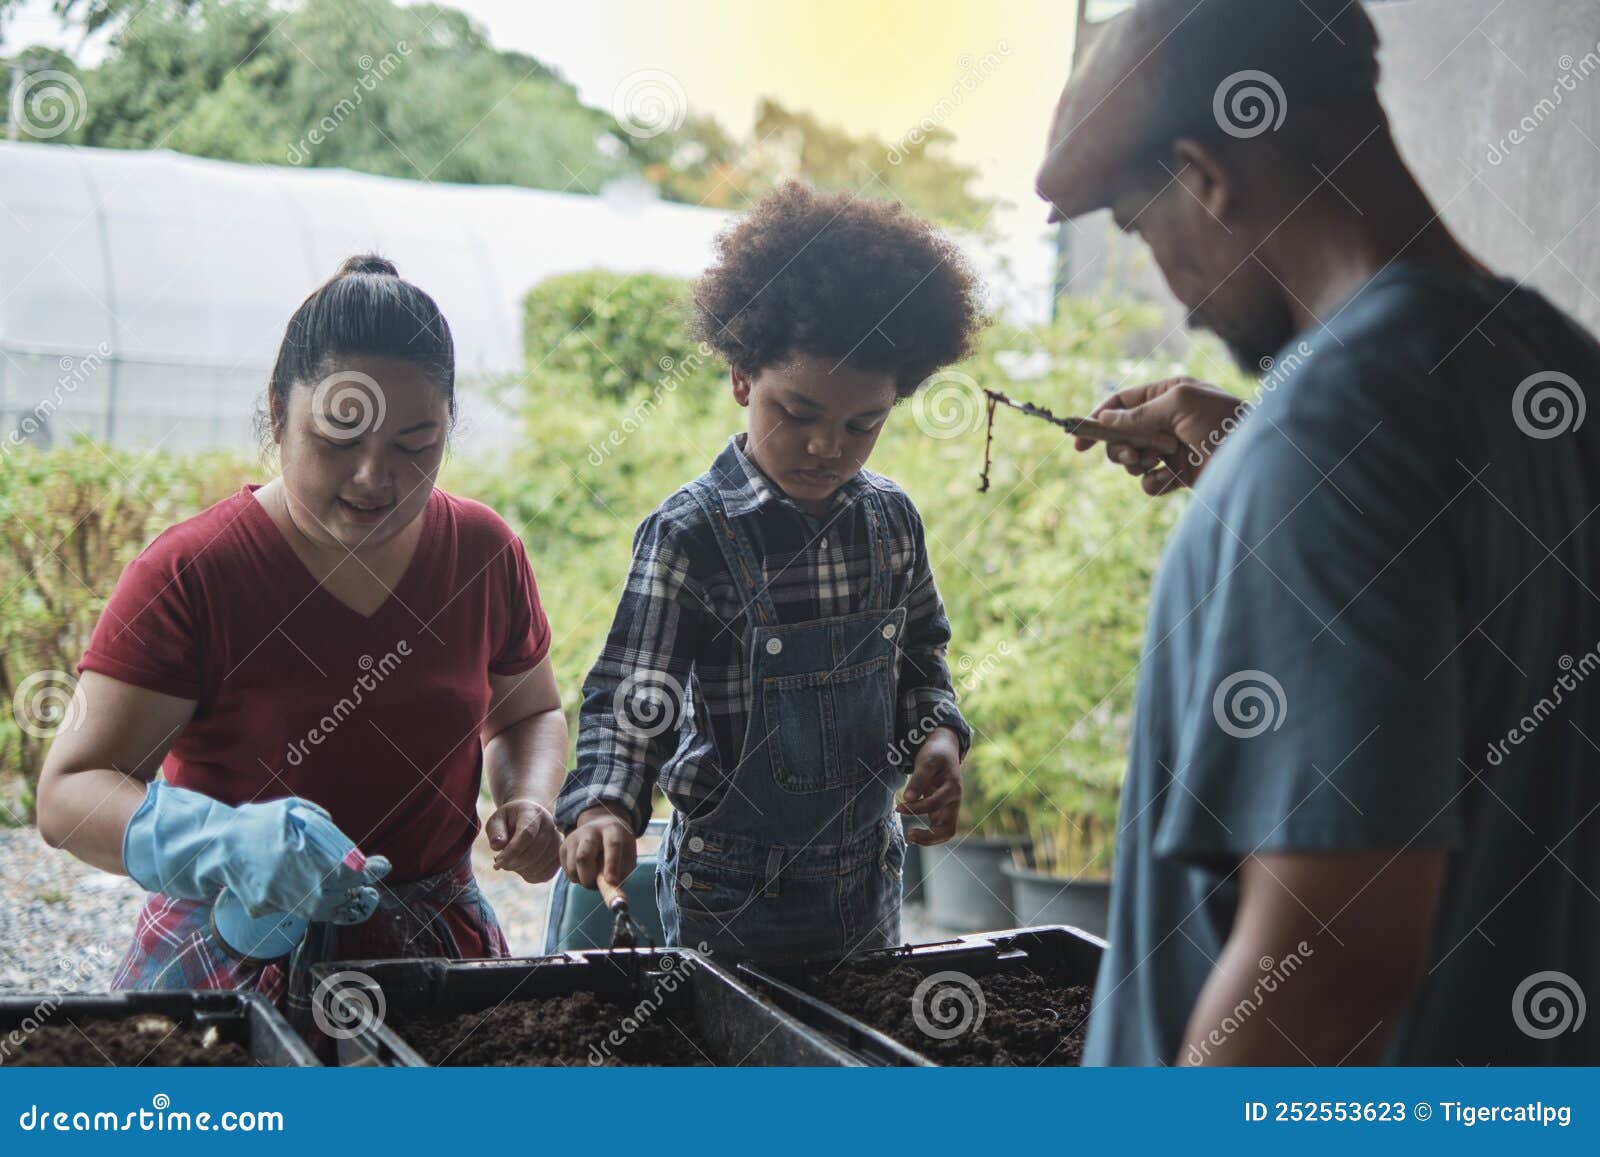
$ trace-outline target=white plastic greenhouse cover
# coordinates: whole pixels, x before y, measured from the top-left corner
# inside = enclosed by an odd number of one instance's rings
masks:
[[[694,276],[709,263],[714,235],[729,219],[724,212],[668,203],[629,190],[592,196],[506,187],[432,184],[329,169],[297,169],[212,161],[164,151],[126,151],[0,142],[0,380],[0,441],[17,436],[39,444],[59,443],[79,431],[120,444],[183,449],[254,445],[253,422],[286,321],[300,301],[354,252],[379,251],[439,302],[455,333],[462,390],[461,439],[470,445],[503,440],[510,431],[471,390],[473,377],[522,370],[520,302],[527,289],[552,274],[588,269]]]

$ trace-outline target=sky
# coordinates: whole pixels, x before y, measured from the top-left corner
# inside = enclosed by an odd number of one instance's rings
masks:
[[[666,72],[680,84],[690,109],[709,113],[737,133],[749,131],[759,99],[766,95],[848,130],[896,141],[943,103],[949,114],[941,123],[956,135],[954,155],[979,167],[979,190],[1020,203],[1032,203],[1032,174],[1042,154],[1051,111],[1070,64],[1075,5],[1069,0],[808,0],[798,3],[674,0],[669,4],[612,1],[575,4],[568,0],[458,0],[457,4],[485,25],[497,47],[517,49],[556,65],[578,88],[585,103],[610,108],[616,90],[631,76],[646,71]]]
[[[1075,17],[1072,0],[804,0],[798,4],[759,0],[673,0],[671,4],[630,0],[454,0],[486,29],[494,46],[524,52],[560,69],[590,105],[609,109],[620,87],[642,73],[667,74],[693,111],[709,113],[738,135],[748,132],[763,95],[857,134],[869,132],[893,143],[929,116],[956,135],[953,155],[978,167],[978,190],[1033,209],[1032,175],[1041,154],[1054,101],[1069,69]],[[37,42],[76,49],[45,0],[28,0],[8,22],[5,41],[10,50]],[[93,61],[97,46],[82,54]]]

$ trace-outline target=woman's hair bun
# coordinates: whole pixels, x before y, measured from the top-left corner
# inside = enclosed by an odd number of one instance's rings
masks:
[[[356,274],[372,274],[398,277],[398,271],[394,264],[385,258],[373,253],[366,253],[352,256],[345,260],[335,276],[340,277]]]

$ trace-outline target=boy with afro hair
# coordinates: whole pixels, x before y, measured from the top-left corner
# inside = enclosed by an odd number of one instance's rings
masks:
[[[912,842],[940,844],[956,831],[970,730],[957,707],[945,656],[951,630],[933,580],[920,515],[902,488],[864,467],[893,409],[933,372],[965,357],[982,322],[978,284],[952,241],[896,204],[819,194],[792,183],[770,194],[718,239],[718,260],[695,287],[693,330],[729,364],[732,395],[749,417],[705,473],[671,495],[637,528],[629,578],[606,643],[583,688],[577,763],[556,804],[566,874],[587,887],[628,878],[657,784],[674,808],[657,866],[656,892],[667,942],[765,962],[848,955],[899,943],[904,814],[925,817]]]

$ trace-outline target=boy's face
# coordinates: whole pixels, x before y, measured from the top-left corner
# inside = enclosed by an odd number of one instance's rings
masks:
[[[733,371],[734,398],[749,411],[746,453],[788,496],[813,513],[823,513],[832,494],[857,474],[870,456],[896,399],[894,375],[835,364],[836,359],[799,355],[750,376]]]

